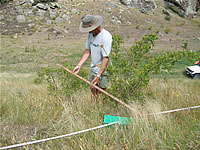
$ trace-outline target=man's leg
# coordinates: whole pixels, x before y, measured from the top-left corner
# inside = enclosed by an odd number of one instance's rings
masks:
[[[102,92],[94,87],[92,86],[90,86],[90,89],[92,93],[93,98],[96,101],[99,98],[99,96]],[[100,87],[102,90],[105,90],[106,88],[102,88]],[[98,86],[99,87],[99,86]]]
[[[98,97],[97,93],[97,89],[92,86],[90,86],[91,93],[92,93],[91,95],[91,99],[94,103],[96,101]]]

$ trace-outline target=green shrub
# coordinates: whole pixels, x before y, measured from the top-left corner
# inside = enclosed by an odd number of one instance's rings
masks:
[[[49,67],[41,69],[42,70],[38,72],[38,76],[35,80],[35,83],[41,83],[41,81],[46,80],[48,84],[48,87],[51,93],[60,93],[66,95],[64,96],[68,96],[77,91],[84,88],[88,87],[88,85],[76,77],[69,73],[63,69],[57,68],[47,68]],[[87,78],[88,74],[88,71],[83,68],[82,69],[79,74],[79,75],[85,78]],[[73,70],[73,68],[68,66],[71,66],[69,65],[64,65],[66,66],[70,69]]]
[[[171,16],[166,15],[165,18],[166,21],[170,21],[171,20]]]
[[[167,28],[163,31],[167,34],[169,33],[171,29],[169,28]]]
[[[151,25],[148,29],[148,30],[152,30],[152,26]]]
[[[186,41],[182,44],[184,44],[183,47],[185,49],[189,48],[188,47],[188,41]]]
[[[150,75],[160,73],[164,70],[170,70],[175,63],[180,59],[184,57],[189,58],[187,59],[194,58],[199,58],[200,52],[198,51],[194,52],[185,50],[176,52],[170,52],[165,54],[159,55],[150,55],[149,53],[150,49],[154,46],[156,38],[158,37],[154,34],[148,34],[143,37],[141,41],[136,41],[131,47],[127,49],[122,51],[120,47],[122,40],[119,36],[113,36],[113,40],[114,40],[113,44],[112,59],[113,65],[108,68],[108,71],[110,75],[111,87],[109,90],[114,95],[125,101],[132,101],[138,99],[140,102],[143,95],[143,90],[148,84],[150,80]]]
[[[139,29],[140,27],[138,23],[136,26],[136,29]]]

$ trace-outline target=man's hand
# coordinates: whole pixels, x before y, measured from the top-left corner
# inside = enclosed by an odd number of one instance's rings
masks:
[[[100,78],[101,77],[96,77],[90,82],[95,85],[99,82]]]
[[[77,75],[80,71],[80,66],[78,65],[74,68],[73,73],[73,74]]]
[[[95,84],[94,85],[98,84],[98,83],[100,79],[100,77],[95,77],[91,82],[91,84]],[[91,85],[90,88],[93,93],[94,91],[95,93],[96,89],[95,87]]]

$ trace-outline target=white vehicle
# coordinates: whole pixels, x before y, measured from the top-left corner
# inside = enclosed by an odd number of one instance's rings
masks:
[[[198,61],[197,61],[194,63],[195,65],[187,67],[186,72],[186,74],[193,78],[194,79],[200,79],[200,60]]]

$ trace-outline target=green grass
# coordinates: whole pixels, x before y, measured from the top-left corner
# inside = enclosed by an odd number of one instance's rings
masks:
[[[174,66],[173,65],[169,71],[164,70],[163,69],[161,73],[157,75],[153,75],[153,77],[159,77],[163,78],[161,77],[168,78],[179,78],[177,79],[184,78],[188,78],[188,80],[190,79],[186,76],[185,72],[187,67],[189,66],[193,66],[195,61],[198,61],[195,59],[189,60],[185,58],[181,58],[183,59],[177,61]]]
[[[84,49],[84,44],[79,42],[68,42],[62,41],[57,45],[51,44],[56,42],[58,41],[52,41],[46,40],[42,41],[31,39],[25,42],[23,38],[14,39],[7,36],[2,36],[1,39],[1,53],[0,51],[1,58],[1,62],[0,66],[1,68],[1,72],[8,72],[12,71],[22,73],[28,73],[32,72],[33,73],[39,70],[44,67],[55,67],[57,63],[61,63],[63,64],[67,62],[71,62],[75,65],[80,58]]]

